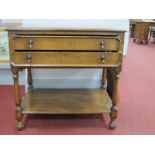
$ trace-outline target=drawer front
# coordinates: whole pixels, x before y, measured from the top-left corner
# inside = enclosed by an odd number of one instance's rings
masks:
[[[110,50],[108,51],[118,50],[119,48],[119,40],[116,38],[111,38],[113,37],[108,38],[88,36],[35,36],[17,36],[12,40],[13,50],[87,50],[91,51],[95,50],[97,51]]]
[[[113,52],[12,52],[11,55],[11,62],[13,65],[20,66],[32,66],[36,67],[43,66],[54,66],[61,67],[65,66],[72,67],[105,67],[103,66],[110,67],[116,67],[120,65],[121,63],[121,53]]]

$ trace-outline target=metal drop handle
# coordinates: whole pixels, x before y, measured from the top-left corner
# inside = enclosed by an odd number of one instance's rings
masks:
[[[105,45],[104,41],[100,41],[100,45],[101,49],[104,49],[104,45]]]
[[[32,48],[33,46],[33,40],[29,40],[28,43],[29,41],[29,48]]]
[[[29,64],[30,62],[31,64],[32,56],[32,55],[27,55],[26,58]]]
[[[101,59],[101,63],[104,64],[105,62],[106,57],[107,56],[103,55],[99,58]]]

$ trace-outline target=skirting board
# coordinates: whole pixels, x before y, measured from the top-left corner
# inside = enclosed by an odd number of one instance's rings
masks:
[[[33,84],[34,88],[78,88],[76,89],[81,88],[99,88],[101,85],[101,79],[87,79],[83,78],[79,79],[80,78],[76,79],[75,78],[73,79],[66,79],[68,78],[62,79],[40,79],[35,78],[34,80],[33,78]]]

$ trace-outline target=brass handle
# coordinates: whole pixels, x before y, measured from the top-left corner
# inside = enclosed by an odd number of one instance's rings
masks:
[[[31,64],[32,56],[32,55],[27,55],[26,58],[29,64],[30,62]]]
[[[100,41],[100,45],[101,49],[104,49],[104,45],[105,45],[104,41]]]
[[[101,63],[104,64],[105,62],[106,57],[107,56],[103,55],[99,58],[101,59]]]
[[[29,48],[32,48],[33,46],[33,40],[29,40]]]

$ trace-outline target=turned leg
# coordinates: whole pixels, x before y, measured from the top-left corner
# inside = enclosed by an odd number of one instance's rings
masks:
[[[106,89],[107,87],[107,69],[105,68],[103,69],[102,78],[102,88]]]
[[[29,86],[28,89],[31,90],[33,89],[32,80],[32,76],[31,67],[28,67],[27,69],[28,75],[27,73],[28,77],[27,76]]]
[[[22,121],[23,116],[21,106],[21,99],[19,86],[18,73],[19,72],[17,67],[13,66],[11,66],[12,74],[13,74],[14,86],[14,96],[15,100],[16,108],[15,114],[17,123],[17,129],[20,130],[24,128],[24,125]]]
[[[110,116],[111,119],[109,125],[109,129],[114,129],[116,126],[117,113],[117,109],[118,95],[118,87],[119,77],[119,73],[116,69],[114,72],[114,80],[113,87],[112,98],[111,96],[112,100],[112,106]]]

